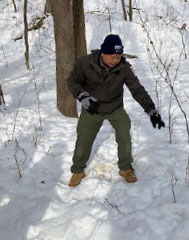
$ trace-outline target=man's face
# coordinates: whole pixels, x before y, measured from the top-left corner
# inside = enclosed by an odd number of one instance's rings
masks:
[[[116,66],[118,63],[119,65],[119,63],[121,59],[121,54],[105,54],[103,53],[101,54],[102,60],[104,63],[105,64],[109,67],[112,68]]]

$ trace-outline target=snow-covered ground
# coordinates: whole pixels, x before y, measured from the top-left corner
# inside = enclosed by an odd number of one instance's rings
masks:
[[[90,159],[86,171],[87,176],[77,188],[71,188],[67,185],[71,176],[70,170],[76,137],[76,129],[77,119],[67,118],[60,114],[56,108],[55,59],[52,16],[47,17],[43,28],[36,31],[29,32],[30,44],[30,71],[26,71],[24,59],[24,44],[23,39],[14,41],[23,31],[22,9],[24,4],[20,1],[16,1],[18,12],[14,13],[11,0],[0,2],[0,81],[4,94],[6,106],[1,106],[0,117],[0,240],[7,240],[111,240],[129,239],[134,240],[188,240],[189,236],[189,149],[188,138],[184,116],[180,109],[167,84],[159,74],[156,67],[156,63],[162,69],[153,50],[154,46],[164,63],[171,63],[168,70],[172,81],[177,73],[174,83],[175,91],[185,113],[189,118],[189,85],[188,81],[189,71],[189,60],[184,58],[184,52],[189,58],[189,38],[188,34],[189,18],[189,3],[181,0],[151,0],[135,1],[140,12],[134,11],[133,23],[123,21],[122,9],[119,1],[111,0],[85,1],[86,34],[89,53],[92,48],[98,48],[106,35],[110,33],[110,29],[121,36],[125,48],[125,52],[137,55],[137,59],[128,59],[132,65],[141,82],[149,92],[159,110],[166,125],[165,129],[157,130],[152,127],[148,117],[143,110],[132,98],[129,92],[125,89],[124,104],[132,122],[131,131],[133,146],[134,167],[139,181],[133,184],[128,184],[118,175],[117,158],[117,146],[115,141],[114,132],[108,122],[104,123],[95,141]],[[43,15],[44,0],[29,2],[28,16],[30,23],[34,17]],[[171,102],[172,140],[170,145],[170,136],[168,127],[170,102]],[[105,15],[90,14],[96,10],[100,10]],[[142,27],[140,15],[146,23]],[[112,13],[111,21],[107,20],[110,12]],[[22,177],[19,178],[18,163]],[[187,29],[181,29],[184,23]],[[145,29],[150,29],[147,35]],[[153,43],[149,43],[149,36]]]

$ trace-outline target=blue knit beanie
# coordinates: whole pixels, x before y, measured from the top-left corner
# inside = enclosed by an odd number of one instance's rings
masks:
[[[122,54],[123,52],[123,50],[124,46],[123,48],[122,42],[119,36],[114,34],[111,34],[105,37],[104,41],[101,46],[101,53],[108,54]]]

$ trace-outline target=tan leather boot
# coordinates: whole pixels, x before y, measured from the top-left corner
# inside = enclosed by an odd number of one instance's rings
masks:
[[[119,173],[122,177],[124,177],[127,182],[129,183],[133,183],[137,181],[137,178],[133,170],[131,169],[127,170],[120,170]]]
[[[74,187],[75,186],[79,185],[81,181],[86,175],[83,173],[73,173],[73,174],[70,180],[69,185],[70,186]]]

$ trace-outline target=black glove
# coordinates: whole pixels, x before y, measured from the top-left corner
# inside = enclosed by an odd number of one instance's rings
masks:
[[[160,127],[165,127],[165,124],[162,120],[160,115],[156,109],[151,110],[148,114],[150,117],[150,119],[154,128],[156,128],[157,123],[158,125],[158,129],[162,128]]]
[[[96,102],[92,101],[94,100],[89,99],[90,104],[89,109],[87,109],[88,112],[92,114],[99,114],[98,109],[99,106],[100,108],[100,104]]]
[[[84,108],[91,114],[96,114],[100,113],[98,112],[98,108],[100,105],[101,104],[97,103],[97,99],[91,96],[90,96],[88,92],[79,92],[77,97],[78,99],[81,103]]]

